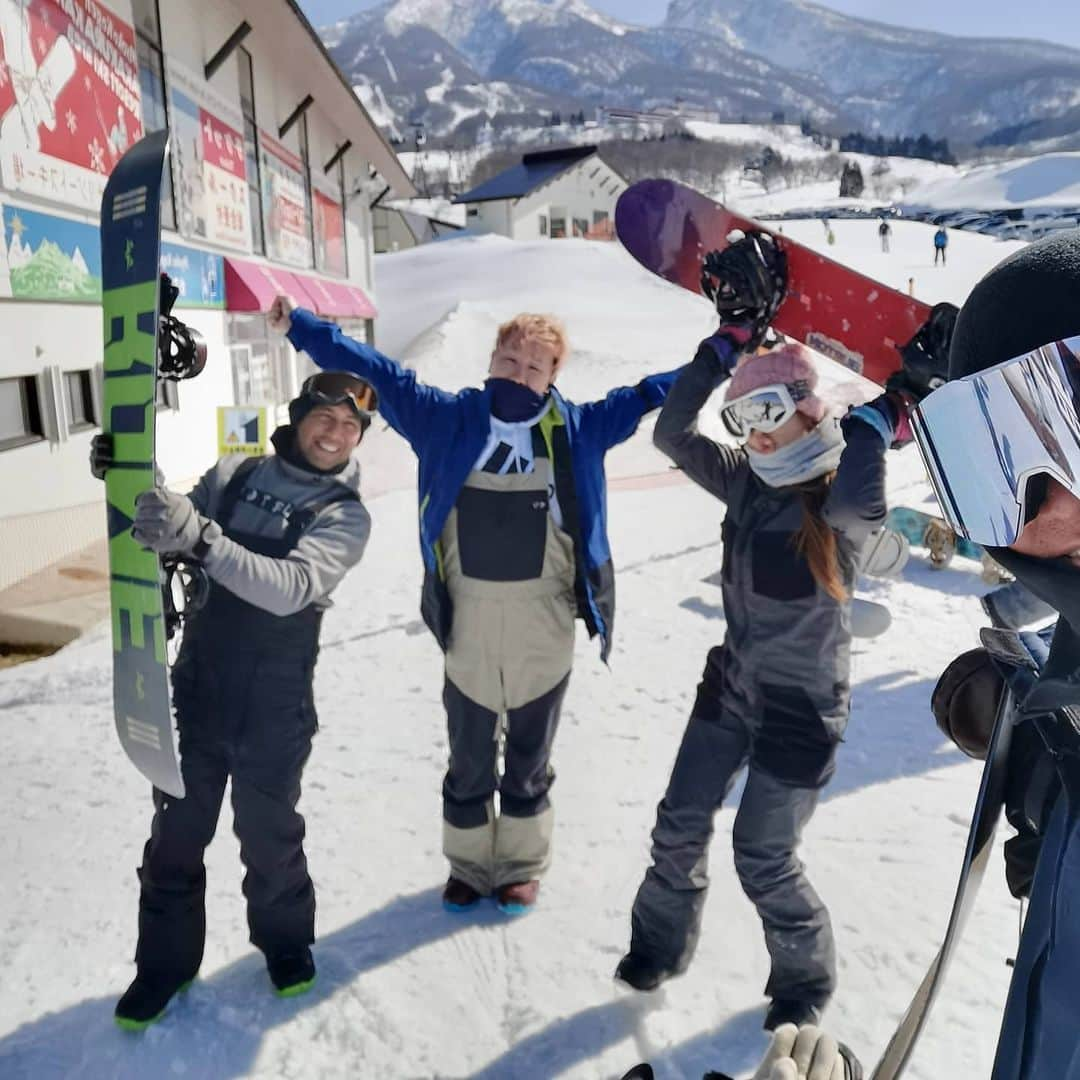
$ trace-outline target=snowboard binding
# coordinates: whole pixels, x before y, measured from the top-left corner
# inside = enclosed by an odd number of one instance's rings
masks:
[[[160,277],[158,353],[158,377],[173,380],[193,378],[204,369],[207,357],[206,341],[201,334],[172,315],[172,309],[179,295],[179,289],[164,271]]]
[[[771,235],[755,231],[743,234],[737,230],[729,236],[734,238],[725,249],[708,252],[703,259],[700,284],[702,293],[712,301],[723,322],[746,323],[751,327],[750,345],[754,347],[760,342],[786,295],[787,283],[787,256]]]
[[[160,560],[163,575],[162,594],[166,639],[170,642],[177,632],[183,628],[189,618],[206,605],[209,595],[209,578],[202,564],[196,560],[178,554],[162,555]]]

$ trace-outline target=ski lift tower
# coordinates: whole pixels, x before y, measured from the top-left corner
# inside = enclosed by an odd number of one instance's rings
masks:
[[[424,155],[422,149],[426,142],[426,134],[421,121],[413,121],[414,151],[414,160],[411,181],[421,197],[429,197],[428,183],[424,163]]]

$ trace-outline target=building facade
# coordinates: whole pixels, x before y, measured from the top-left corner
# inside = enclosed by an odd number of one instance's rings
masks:
[[[466,207],[465,227],[468,231],[483,234],[491,233],[519,240],[601,236],[609,238],[617,198],[628,186],[626,180],[601,159],[595,146],[577,146],[525,154],[520,162],[454,200]]]
[[[218,456],[217,407],[264,404],[277,417],[305,375],[293,350],[269,333],[264,314],[274,294],[284,291],[360,336],[374,332],[373,229],[368,203],[386,187],[403,198],[414,194],[412,183],[292,0],[0,0],[0,213],[3,225],[0,267],[0,591],[105,535],[102,487],[88,473],[89,441],[101,424],[101,259],[98,220],[105,179],[123,152],[146,132],[167,128],[170,134],[161,263],[182,291],[175,313],[206,337],[210,360],[198,379],[163,388],[158,407],[158,460],[170,483],[183,488]]]

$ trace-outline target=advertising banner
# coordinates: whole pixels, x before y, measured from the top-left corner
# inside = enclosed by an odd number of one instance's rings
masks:
[[[160,266],[171,278],[180,291],[176,307],[198,307],[223,309],[225,305],[224,282],[224,261],[222,256],[210,252],[197,250],[169,242],[163,242],[161,247]]]
[[[314,190],[314,206],[316,257],[316,266],[319,270],[344,277],[347,271],[345,244],[345,227],[343,209],[339,196],[328,185],[318,184]]]
[[[138,73],[134,31],[129,21],[96,0],[0,0],[0,177],[5,188],[98,213],[107,175],[125,150],[142,136]]]
[[[98,227],[9,205],[2,207],[4,251],[9,288],[3,292],[14,299],[101,302],[101,278],[100,237]]]
[[[248,189],[246,176],[242,119],[237,111],[215,95],[200,80],[170,61],[168,67],[172,113],[172,148],[181,234],[244,251],[251,251]]]
[[[301,159],[261,130],[259,140],[267,258],[300,267],[312,266],[311,242],[306,207],[306,199],[303,163]]]

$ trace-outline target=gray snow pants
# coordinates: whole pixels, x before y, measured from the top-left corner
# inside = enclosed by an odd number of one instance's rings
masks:
[[[707,861],[715,814],[732,788],[737,772],[748,763],[748,776],[733,828],[734,863],[742,886],[762,920],[771,966],[765,995],[822,1003],[832,995],[836,983],[835,948],[828,912],[807,879],[796,851],[803,828],[817,804],[820,788],[795,786],[779,781],[755,761],[752,726],[724,705],[721,648],[711,650],[695,706],[682,740],[652,836],[652,863],[639,889],[633,906],[631,951],[667,973],[682,973],[690,962],[699,937],[701,914],[708,885]]]

